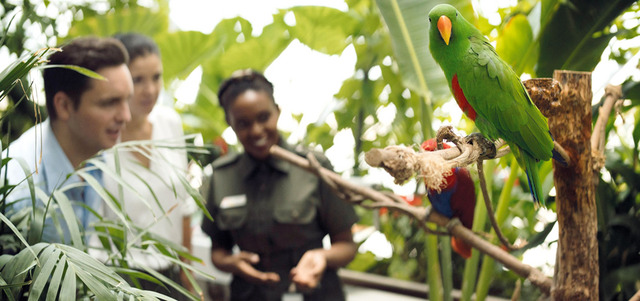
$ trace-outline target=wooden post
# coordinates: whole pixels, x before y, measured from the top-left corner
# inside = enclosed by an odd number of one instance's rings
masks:
[[[592,96],[591,87],[591,74],[587,72],[556,71],[553,78],[560,83],[562,90],[558,105],[554,105],[557,111],[549,117],[549,126],[554,139],[567,151],[571,159],[571,164],[565,167],[554,161],[554,179],[556,191],[556,204],[559,232],[558,251],[555,271],[554,284],[551,291],[553,300],[598,300],[599,275],[597,234],[597,210],[595,200],[595,187],[592,179],[594,175],[591,148],[592,120],[591,107]]]

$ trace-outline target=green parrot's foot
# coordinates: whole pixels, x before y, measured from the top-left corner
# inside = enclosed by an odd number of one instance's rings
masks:
[[[452,126],[446,125],[448,126],[443,126],[439,128],[436,135],[437,149],[443,149],[443,145],[442,144],[445,139],[448,141],[453,142],[460,151],[462,153],[462,149],[461,145],[465,142],[461,140],[459,136],[454,133],[453,128]]]
[[[469,135],[464,139],[468,142],[466,143],[474,144],[478,145],[482,150],[480,158],[486,158],[491,159],[495,158],[497,154],[497,150],[495,146],[494,142],[486,138],[480,133],[473,133]]]

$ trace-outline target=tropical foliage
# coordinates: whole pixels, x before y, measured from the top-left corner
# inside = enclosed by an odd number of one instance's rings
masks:
[[[135,30],[152,36],[160,45],[163,56],[165,86],[170,90],[197,68],[203,71],[195,103],[180,108],[187,133],[201,133],[208,144],[227,128],[222,111],[217,105],[216,92],[221,80],[237,69],[249,67],[264,71],[295,39],[318,52],[333,56],[351,50],[357,55],[352,77],[345,80],[334,96],[338,104],[327,119],[309,125],[303,142],[316,145],[326,150],[334,144],[334,136],[341,131],[349,131],[355,140],[353,168],[348,173],[355,176],[367,175],[367,171],[362,162],[363,152],[371,148],[398,144],[415,145],[432,136],[439,125],[449,123],[465,134],[474,131],[473,123],[465,118],[454,119],[452,102],[442,74],[428,52],[426,12],[436,3],[417,0],[346,0],[346,10],[315,6],[302,6],[283,9],[273,15],[273,20],[256,36],[251,22],[239,17],[220,21],[211,33],[173,30],[169,24],[167,0],[155,1],[151,7],[141,6],[135,1],[110,0],[108,9],[88,5],[46,4],[73,11],[69,33],[58,31],[60,20],[41,16],[28,1],[21,8],[31,16],[18,18],[4,45],[14,53],[21,54],[27,37],[22,26],[27,21],[39,24],[48,37],[57,37],[59,42],[78,36],[89,34],[108,36],[118,32]],[[474,6],[471,1],[448,1],[458,9],[495,43],[498,53],[508,61],[518,73],[533,77],[549,77],[554,69],[591,71],[602,61],[611,58],[623,65],[637,57],[638,46],[633,40],[638,34],[639,6],[632,1],[528,0],[490,12]],[[626,99],[620,110],[625,122],[613,118],[607,128],[608,141],[607,163],[598,187],[601,300],[627,300],[634,291],[640,271],[638,222],[640,205],[638,194],[638,162],[640,85],[630,77],[623,85]],[[446,289],[429,297],[434,300],[448,299],[448,288],[460,288],[464,300],[469,300],[473,294],[480,300],[489,293],[508,296],[513,292],[516,276],[503,270],[489,258],[474,251],[471,259],[465,261],[450,252],[447,240],[423,235],[413,221],[383,214],[380,229],[394,246],[392,259],[379,259],[370,254],[361,254],[350,267],[405,279],[428,282]],[[529,241],[529,248],[544,243],[553,226],[553,220],[542,222],[529,197],[524,177],[510,156],[484,166],[499,220],[509,240]],[[3,133],[8,133],[10,123],[13,139],[33,122],[34,105],[25,100],[25,105],[17,104],[22,95],[13,88],[10,97],[14,104],[3,115],[12,120],[3,120]],[[488,232],[485,207],[477,205],[474,231]],[[541,172],[545,192],[552,192],[551,164],[545,164]],[[381,127],[381,113],[391,111],[395,115],[389,127]],[[522,299],[533,298],[539,293],[524,283]],[[371,212],[361,213],[363,222],[371,221]],[[552,195],[547,202],[551,211],[556,207]],[[5,6],[5,21],[14,8]],[[17,116],[26,116],[30,121],[20,123]]]
[[[491,26],[488,20],[466,13],[467,20],[475,20],[476,25],[495,42],[498,53],[510,62],[517,73],[527,72],[531,77],[550,76],[553,69],[565,69],[581,71],[591,71],[601,59],[603,51],[614,37],[621,40],[637,36],[637,23],[626,27],[622,24],[636,17],[638,8],[632,1],[618,1],[614,3],[593,3],[586,1],[572,1],[568,2],[544,1],[537,2],[521,1],[517,6],[499,10],[503,22],[497,26]],[[529,248],[541,243],[552,228],[553,222],[538,228],[537,215],[523,190],[527,187],[512,187],[521,176],[511,158],[503,158],[496,172],[508,165],[508,177],[498,177],[495,182],[493,200],[497,200],[497,219],[503,225],[511,241],[517,238],[529,241]],[[426,37],[426,21],[414,15],[414,11],[428,11],[431,5],[417,1],[381,1],[382,13],[395,41],[403,42],[396,53],[406,53],[405,47],[412,47],[406,40],[404,32],[422,32]],[[615,239],[601,239],[600,244],[609,248],[607,254],[615,257],[616,269],[628,264],[627,268],[615,270],[616,280],[601,282],[601,295],[604,300],[629,298],[634,293],[633,280],[638,258],[627,261],[629,257],[619,258],[614,252],[611,242],[621,238],[617,232],[612,230],[613,225],[607,225],[608,219],[603,218],[599,229],[603,238],[614,235]],[[484,256],[480,273],[476,272],[480,255],[474,252],[472,258],[466,261],[462,287],[463,300],[469,299],[475,290],[475,298],[482,299],[489,293],[489,284],[494,280],[499,269],[490,257]],[[627,199],[625,215],[615,217],[627,221],[638,220],[638,197],[632,191],[624,190],[633,195],[634,202]],[[484,207],[477,206],[473,231],[486,232]],[[599,193],[598,203],[610,212],[621,202]],[[511,279],[504,288],[497,283],[493,283],[493,293],[510,294],[514,283]],[[545,192],[551,190],[551,167],[546,163],[542,173],[546,178]],[[603,265],[601,279],[605,278],[611,269]],[[525,222],[519,229],[510,227],[517,218],[519,224]],[[456,2],[457,7],[465,14],[465,5]],[[637,170],[627,169],[628,174],[637,174]],[[627,51],[623,62],[632,57]],[[427,55],[424,59],[428,63],[432,59]],[[385,6],[391,7],[390,11],[385,12]],[[421,41],[412,37],[411,42]],[[406,60],[412,56],[402,55]],[[638,247],[632,245],[630,252]],[[394,35],[394,30],[403,33]],[[522,294],[530,297],[536,294]],[[631,228],[627,223],[626,231]],[[523,178],[519,183],[526,183]]]
[[[1,228],[0,235],[1,246],[0,265],[0,286],[2,299],[19,300],[26,294],[30,299],[37,300],[41,298],[49,300],[62,299],[70,300],[80,296],[94,296],[101,299],[113,299],[113,291],[121,296],[129,295],[148,296],[160,294],[141,292],[130,286],[120,276],[86,253],[86,247],[82,242],[80,230],[76,227],[69,227],[74,246],[59,244],[51,244],[39,242],[42,234],[44,217],[53,215],[41,207],[29,207],[15,213],[7,197],[16,189],[17,185],[9,185],[7,180],[3,175],[2,196],[0,211]],[[18,86],[25,87],[21,79],[33,68],[43,63],[51,49],[43,49],[37,53],[24,55],[22,59],[10,64],[0,75],[0,99],[4,100],[9,92]],[[50,208],[59,211],[69,225],[75,225],[75,219],[70,202],[64,195],[64,185],[51,196],[45,195],[39,188],[35,187],[25,162],[18,161],[24,170],[26,187],[29,188],[32,202],[40,201],[57,200]],[[13,159],[8,157],[1,161],[0,170],[5,176],[8,163]],[[36,194],[45,198],[36,198]]]
[[[107,168],[101,159],[93,158],[87,161],[84,167],[74,172],[96,191],[119,218],[115,220],[107,220],[98,215],[100,221],[94,224],[95,232],[78,226],[72,205],[75,200],[69,199],[64,191],[78,187],[78,183],[67,183],[71,174],[49,195],[35,185],[31,176],[35,171],[30,170],[24,158],[10,158],[12,146],[8,146],[0,163],[0,178],[2,182],[0,208],[0,299],[7,300],[61,300],[90,299],[109,300],[131,298],[154,300],[169,298],[158,292],[144,291],[131,285],[124,277],[137,285],[140,279],[168,285],[193,299],[198,299],[196,295],[150,268],[139,265],[134,270],[127,261],[130,251],[147,252],[155,251],[167,260],[178,265],[185,271],[198,295],[203,294],[191,273],[207,278],[211,276],[181,261],[180,257],[202,263],[200,259],[194,257],[183,247],[149,233],[147,229],[133,225],[120,200],[106,191],[92,174],[92,170],[99,169],[115,178],[126,189],[133,191],[119,176],[117,172]],[[21,101],[27,101],[31,83],[21,80],[33,69],[42,67],[48,55],[58,49],[45,48],[33,53],[27,53],[0,72],[0,101],[5,101],[12,89],[21,89],[25,96],[16,101],[16,106],[9,108],[2,117],[10,116]],[[71,239],[69,245],[41,242],[45,219],[51,219],[59,234],[67,231]],[[167,183],[174,189],[185,188],[205,213],[202,199],[185,178],[178,175],[181,183]],[[6,176],[9,163],[22,167],[25,178],[18,184],[10,184]],[[106,262],[99,261],[89,255],[90,250],[111,254]],[[26,196],[26,201],[34,205],[19,210],[11,205],[22,200],[15,195]],[[100,77],[96,73],[74,66],[58,66],[58,68],[69,68],[93,77]],[[114,152],[140,147],[139,142],[117,145]],[[89,245],[83,238],[94,234],[100,238],[101,245]],[[175,143],[170,145],[154,142],[154,148],[175,147]],[[149,149],[150,156],[157,161],[162,161],[161,156],[153,156],[154,149]],[[156,217],[158,222],[167,216],[165,215]],[[169,164],[166,162],[155,162],[154,164]],[[128,240],[132,232],[135,239]],[[146,203],[150,201],[141,198],[140,201]]]

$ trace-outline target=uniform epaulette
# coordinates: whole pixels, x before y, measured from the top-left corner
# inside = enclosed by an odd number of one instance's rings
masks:
[[[212,163],[212,167],[215,169],[223,167],[233,163],[237,161],[241,156],[241,154],[236,152],[230,152],[225,155],[219,158]]]

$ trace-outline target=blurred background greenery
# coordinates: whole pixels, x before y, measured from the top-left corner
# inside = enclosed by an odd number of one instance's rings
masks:
[[[19,1],[2,1],[3,40],[0,50],[2,67],[24,53],[59,44],[82,35],[109,36],[119,32],[136,31],[153,37],[161,47],[166,93],[182,115],[185,133],[200,133],[204,144],[217,150],[215,143],[229,131],[216,98],[218,84],[235,69],[250,68],[265,71],[295,43],[325,56],[349,56],[354,58],[351,72],[334,92],[317,120],[303,123],[303,113],[291,114],[292,124],[282,128],[286,137],[325,150],[344,144],[335,136],[346,134],[352,143],[346,152],[340,152],[329,159],[347,161],[348,167],[339,169],[345,176],[373,184],[372,175],[380,176],[364,164],[363,153],[371,148],[402,144],[417,145],[433,135],[441,124],[452,124],[462,133],[474,132],[473,123],[462,116],[452,99],[441,72],[428,53],[427,12],[437,1],[401,0],[346,0],[335,7],[312,5],[298,6],[294,0],[276,11],[263,12],[271,21],[260,29],[241,16],[219,20],[212,31],[181,30],[170,17],[172,4],[168,0],[146,1],[48,1]],[[618,114],[610,119],[607,129],[607,159],[597,190],[601,300],[628,300],[640,286],[640,168],[638,164],[638,146],[640,139],[640,89],[638,74],[640,7],[635,1],[535,0],[509,1],[475,1],[456,0],[447,2],[455,6],[493,42],[498,52],[523,77],[551,77],[554,69],[594,71],[594,121],[597,115],[604,84],[622,84],[625,99]],[[412,220],[389,213],[372,212],[361,209],[361,224],[375,226],[392,246],[392,256],[380,257],[369,251],[361,253],[348,268],[431,284],[430,300],[448,300],[450,288],[462,290],[462,299],[468,300],[474,295],[479,300],[488,294],[510,297],[518,277],[490,259],[476,252],[466,261],[450,251],[448,240],[426,236]],[[553,233],[555,204],[551,164],[547,161],[541,172],[548,197],[549,210],[534,210],[524,176],[509,155],[485,166],[495,207],[504,208],[498,220],[510,241],[529,241],[529,247],[556,248]],[[35,91],[13,87],[1,104],[4,147],[34,123],[36,109],[46,113],[37,85]],[[174,99],[177,92],[191,74],[201,74],[193,100]],[[474,231],[489,232],[484,206],[477,206]],[[525,281],[521,299],[534,300],[540,293]],[[421,186],[414,181],[403,187],[417,193],[422,205],[427,205]],[[222,2],[207,2],[207,6],[192,6],[191,10],[215,10],[225,6]],[[203,166],[219,155],[217,151],[210,156],[198,156]],[[552,267],[555,260],[553,253],[543,253],[544,261]],[[528,254],[523,250],[513,254],[524,259]],[[304,102],[309,95],[297,95],[297,102]],[[317,87],[331,87],[329,83],[318,81]],[[33,79],[25,77],[23,83],[30,83]],[[305,70],[311,76],[318,70]],[[386,189],[398,189],[385,183]],[[289,88],[276,85],[276,90]]]

